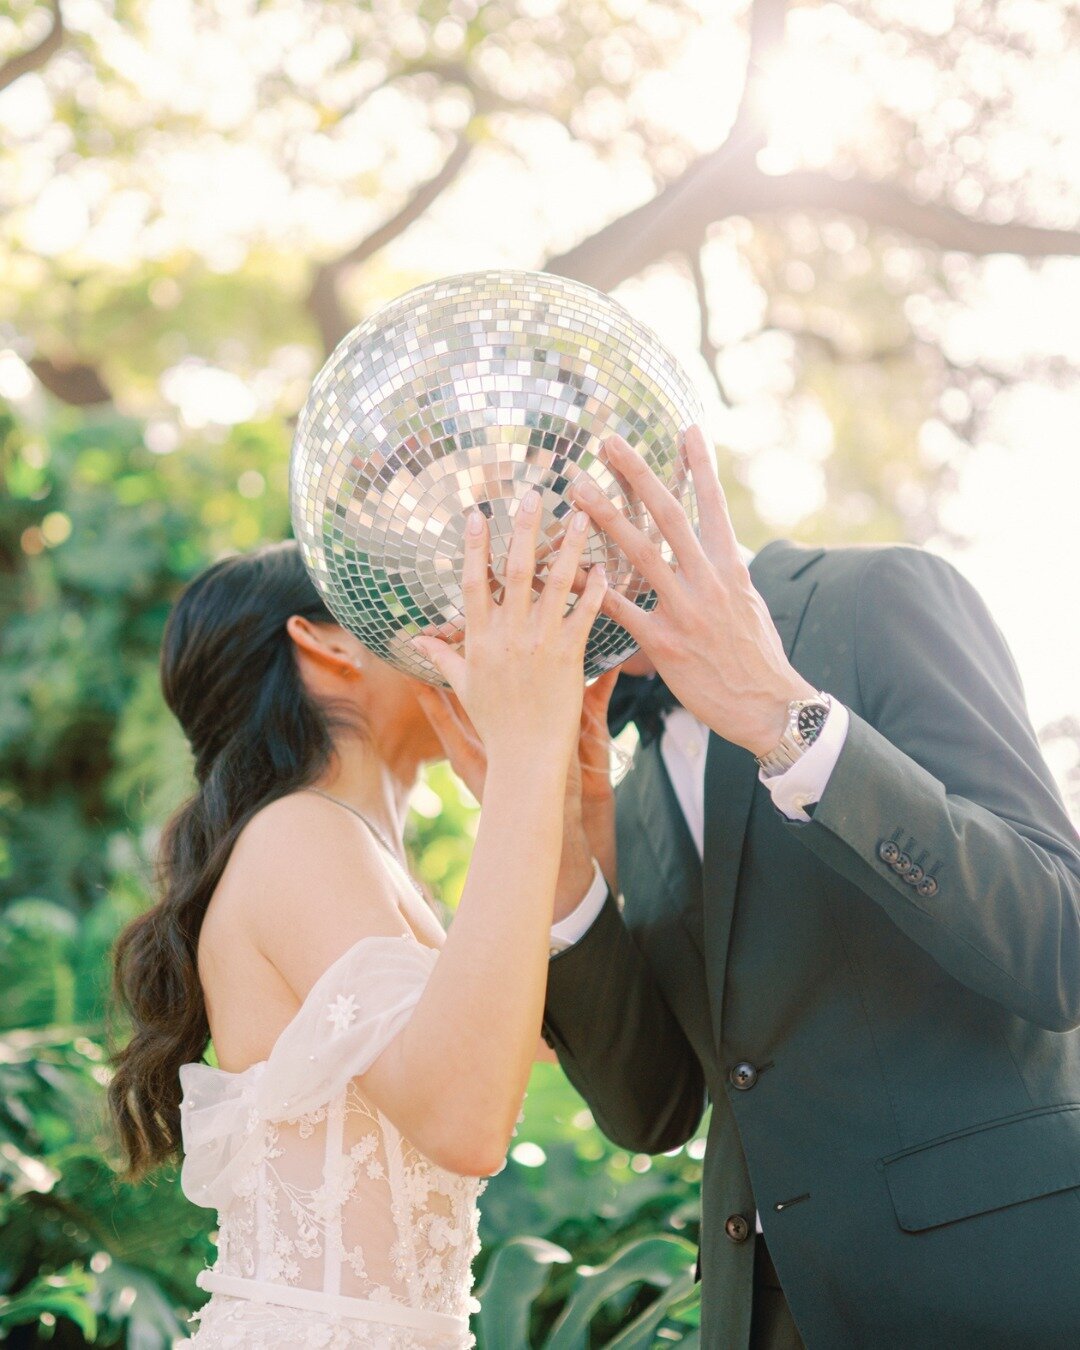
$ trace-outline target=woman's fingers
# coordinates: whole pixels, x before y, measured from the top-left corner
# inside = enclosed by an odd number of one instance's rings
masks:
[[[514,529],[505,567],[505,585],[503,608],[519,617],[527,613],[532,604],[535,569],[536,543],[542,514],[540,493],[531,487],[520,502],[514,520]]]
[[[608,593],[607,577],[604,568],[598,565],[591,568],[588,573],[584,588],[574,608],[564,619],[568,631],[583,648],[593,624],[598,616],[605,597]]]
[[[580,564],[587,540],[590,523],[588,513],[577,510],[572,513],[559,550],[544,579],[544,588],[540,602],[541,612],[549,622],[558,622],[564,615],[568,599],[572,590],[583,591],[587,582],[587,574],[581,571]]]
[[[487,625],[493,605],[489,581],[490,547],[488,522],[482,511],[474,507],[468,514],[466,522],[462,576],[462,597],[466,626],[476,632]]]
[[[417,636],[410,639],[414,648],[431,663],[443,678],[454,690],[460,698],[465,685],[466,661],[459,651],[441,639],[423,636]]]

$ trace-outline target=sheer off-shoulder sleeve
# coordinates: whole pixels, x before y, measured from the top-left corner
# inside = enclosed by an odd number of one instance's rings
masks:
[[[298,1118],[319,1110],[345,1089],[350,1079],[365,1072],[405,1025],[422,994],[439,955],[409,935],[402,937],[373,937],[360,940],[332,964],[311,989],[297,1013],[282,1032],[267,1059],[240,1073],[228,1073],[200,1062],[184,1065],[180,1071],[183,1098],[180,1109],[185,1156],[181,1178],[184,1192],[194,1203],[221,1208],[262,1148],[263,1132],[256,1126]]]
[[[253,1106],[261,1119],[289,1119],[314,1111],[342,1090],[350,1079],[365,1072],[407,1022],[423,992],[439,954],[410,936],[363,938],[337,960],[314,985],[297,1013],[277,1040],[255,1088]]]

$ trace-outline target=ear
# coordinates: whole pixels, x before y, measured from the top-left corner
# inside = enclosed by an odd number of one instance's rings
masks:
[[[349,679],[358,679],[363,671],[353,651],[343,637],[343,631],[335,625],[325,624],[315,624],[302,616],[293,614],[286,620],[286,631],[299,653],[313,661],[323,669]]]

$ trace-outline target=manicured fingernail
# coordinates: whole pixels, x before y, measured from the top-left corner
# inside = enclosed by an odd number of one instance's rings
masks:
[[[578,510],[574,512],[571,524],[571,529],[576,533],[584,533],[587,529],[589,525],[589,518],[586,512]]]
[[[475,536],[479,536],[483,530],[483,520],[481,512],[477,509],[473,509],[469,513],[467,520],[467,530],[470,535]]]
[[[574,483],[574,493],[587,497],[598,495],[599,489],[588,476],[583,476]]]
[[[605,586],[607,585],[607,576],[605,567],[601,564],[596,566],[595,570],[599,577],[601,584]]]
[[[530,489],[522,500],[520,509],[527,514],[532,515],[539,509],[540,503],[540,493],[535,489]]]

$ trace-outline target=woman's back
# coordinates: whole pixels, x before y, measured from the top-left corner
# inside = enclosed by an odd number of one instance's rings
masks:
[[[354,836],[366,827],[335,805],[286,798],[254,820],[247,839],[241,839],[209,911],[200,944],[200,969],[206,968],[211,1026],[226,1049],[220,1061],[239,1064],[261,1036],[274,1035],[265,1057],[236,1073],[196,1063],[182,1068],[183,1187],[190,1200],[219,1211],[219,1261],[199,1281],[216,1295],[202,1315],[198,1346],[374,1345],[467,1346],[472,1259],[476,1251],[476,1201],[484,1183],[431,1164],[369,1100],[357,1080],[407,1022],[438,956],[413,933],[361,937],[328,967],[300,1004],[283,981],[282,997],[268,1010],[257,1006],[264,996],[274,1003],[276,972],[251,942],[245,924],[244,890],[263,890],[274,861],[261,848],[270,836],[302,868],[313,822],[337,835],[340,855],[360,846],[385,876],[393,867]],[[217,982],[234,955],[240,961],[228,981]],[[302,897],[295,898],[297,933],[304,922]]]
[[[306,789],[278,799],[256,813],[240,833],[204,917],[198,944],[198,969],[216,1061],[223,1068],[239,1072],[269,1055],[277,1039],[302,1003],[274,959],[283,945],[310,949],[304,968],[310,985],[350,941],[372,933],[372,926],[388,935],[411,930],[423,944],[439,948],[446,937],[437,918],[415,891],[411,878],[375,835],[373,828],[352,806],[318,789]],[[350,907],[351,931],[332,928],[329,948],[324,939],[326,927],[311,912],[316,905],[324,911],[344,898]],[[391,925],[378,921],[374,900],[397,921]]]

